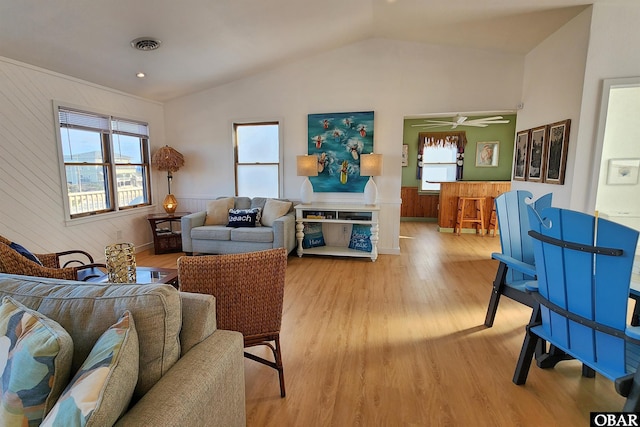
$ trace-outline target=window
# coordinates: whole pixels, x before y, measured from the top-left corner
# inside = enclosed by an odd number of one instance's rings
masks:
[[[148,124],[87,112],[59,107],[58,112],[60,131],[60,144],[64,171],[65,191],[68,201],[68,214],[71,219],[101,213],[117,211],[150,204],[148,129]]]
[[[463,152],[466,141],[466,136],[465,132],[431,132],[431,133],[419,133],[418,172],[421,183],[420,187],[422,191],[428,191],[439,192],[440,188],[440,182],[445,181],[454,181],[462,178],[462,162],[459,153]]]
[[[281,175],[280,160],[281,156],[280,149],[281,148],[278,122],[234,124],[235,138],[235,159],[236,195],[251,197],[279,197],[280,191]]]

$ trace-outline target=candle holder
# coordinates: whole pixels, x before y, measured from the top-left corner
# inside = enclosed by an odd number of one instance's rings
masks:
[[[136,271],[135,248],[133,244],[129,243],[117,243],[105,247],[105,254],[108,277],[108,281],[114,283],[136,283]]]

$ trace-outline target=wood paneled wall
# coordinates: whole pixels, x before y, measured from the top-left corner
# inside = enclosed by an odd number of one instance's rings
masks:
[[[401,194],[402,203],[401,208],[401,217],[424,218],[438,218],[438,211],[439,195],[419,195],[417,187],[401,187]]]
[[[456,220],[458,197],[486,197],[484,215],[486,224],[485,228],[487,227],[494,202],[494,197],[511,190],[511,181],[459,181],[457,182],[449,182],[441,184],[440,200],[440,207],[438,219],[438,224],[440,228],[454,228]],[[472,204],[465,209],[465,217],[473,217],[475,208]]]

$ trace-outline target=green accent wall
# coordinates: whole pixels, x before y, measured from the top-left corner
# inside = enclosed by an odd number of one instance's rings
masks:
[[[457,127],[454,131],[466,131],[467,143],[465,150],[465,159],[463,169],[463,180],[476,181],[490,181],[511,180],[516,123],[516,114],[512,115],[502,115],[505,119],[509,120],[509,124],[500,124],[490,125],[485,128],[462,126]],[[418,133],[423,132],[440,132],[451,130],[450,126],[426,129],[422,127],[412,127],[412,125],[425,123],[425,119],[404,119],[403,144],[409,145],[408,154],[408,167],[402,167],[402,187],[419,187],[419,181],[416,177],[418,141]],[[476,146],[480,142],[490,142],[499,140],[499,159],[497,167],[475,167]],[[484,115],[469,117],[469,119],[492,117]],[[438,117],[437,120],[453,120],[453,118],[442,118]]]

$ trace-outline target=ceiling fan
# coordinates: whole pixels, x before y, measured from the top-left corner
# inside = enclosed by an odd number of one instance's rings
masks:
[[[425,120],[426,124],[415,124],[411,127],[417,127],[434,128],[446,126],[450,126],[454,129],[459,126],[486,127],[491,124],[500,124],[509,123],[509,120],[504,120],[502,116],[498,116],[468,120],[468,117],[458,115],[453,118],[453,121],[441,120]]]

